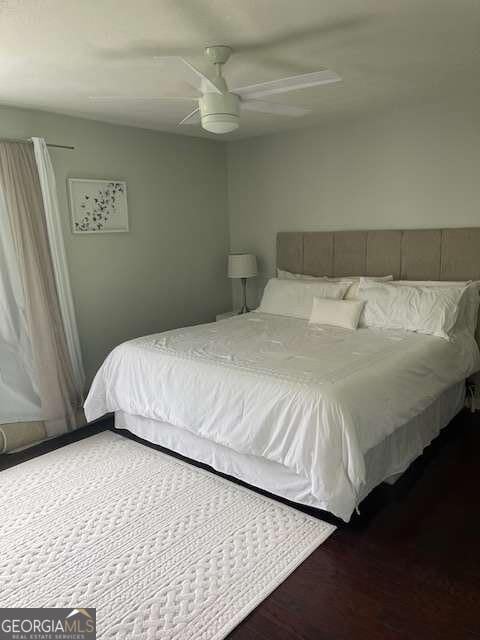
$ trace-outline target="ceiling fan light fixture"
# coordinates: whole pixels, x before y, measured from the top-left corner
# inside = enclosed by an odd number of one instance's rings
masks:
[[[239,127],[239,97],[232,93],[226,92],[221,94],[209,93],[204,94],[199,100],[199,105],[201,117],[201,123],[203,128],[208,131],[217,134],[223,134],[231,132]]]
[[[217,134],[224,134],[236,130],[239,126],[239,116],[232,114],[209,114],[211,115],[206,115],[201,118],[202,127],[208,131]]]

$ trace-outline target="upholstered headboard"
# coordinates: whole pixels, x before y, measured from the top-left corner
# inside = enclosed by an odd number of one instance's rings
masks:
[[[416,280],[480,280],[480,228],[458,228],[456,229],[314,232],[278,232],[277,237],[277,267],[292,272],[313,275],[344,276],[366,275],[370,276],[393,275],[395,279]]]

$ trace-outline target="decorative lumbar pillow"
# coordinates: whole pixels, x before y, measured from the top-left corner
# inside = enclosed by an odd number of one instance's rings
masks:
[[[257,311],[271,314],[289,316],[298,318],[309,319],[312,311],[314,297],[336,299],[342,299],[352,282],[342,282],[334,283],[323,280],[313,282],[298,280],[284,280],[272,278],[266,285],[260,306]]]
[[[394,283],[383,283],[367,281],[362,279],[359,288],[359,295],[366,303],[360,322],[361,326],[384,328],[403,329],[437,336],[449,340],[452,334],[458,316],[460,300],[464,291],[462,287],[428,286],[413,286],[405,285],[399,286]]]
[[[335,300],[315,297],[313,301],[313,307],[309,322],[313,324],[322,324],[342,327],[348,329],[356,329],[365,303],[364,301],[344,300]]]

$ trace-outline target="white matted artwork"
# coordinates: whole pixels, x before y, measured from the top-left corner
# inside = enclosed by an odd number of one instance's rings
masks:
[[[127,200],[127,188],[125,182],[114,180],[101,180],[68,178],[73,233],[80,234],[123,232],[129,232]]]

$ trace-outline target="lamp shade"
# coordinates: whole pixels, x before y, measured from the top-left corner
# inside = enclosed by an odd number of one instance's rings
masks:
[[[258,274],[256,256],[251,254],[241,253],[236,253],[228,255],[228,277],[233,278],[248,278],[256,276]]]

